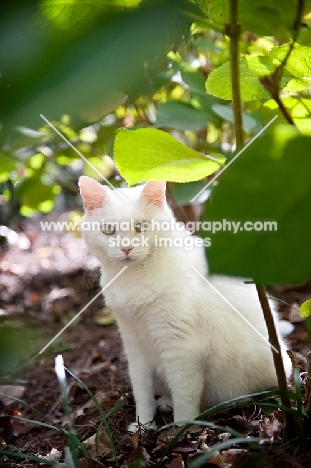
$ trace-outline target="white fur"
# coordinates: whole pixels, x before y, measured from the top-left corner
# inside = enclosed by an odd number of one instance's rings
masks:
[[[265,341],[193,271],[192,266],[205,275],[207,270],[203,248],[188,250],[182,247],[154,247],[154,236],[162,233],[148,231],[150,247],[136,247],[129,253],[130,261],[119,247],[110,248],[108,242],[110,237],[100,232],[85,231],[83,236],[90,250],[102,263],[101,286],[105,286],[125,266],[129,266],[105,291],[106,304],[114,311],[123,341],[136,403],[136,418],[142,425],[151,424],[156,410],[155,393],[173,398],[174,421],[183,421],[195,418],[202,410],[235,397],[271,388],[277,385],[271,350]],[[106,195],[102,207],[86,212],[84,220],[90,221],[94,220],[119,221],[134,219],[138,221],[148,221],[154,219],[171,221],[174,216],[164,200],[161,208],[145,201],[142,195],[142,186],[119,190],[130,202],[124,202],[117,192],[105,188]],[[268,338],[266,327],[255,287],[240,280],[223,277],[207,277],[227,299],[264,337]],[[162,232],[164,236],[190,238],[190,233],[183,231]],[[291,369],[283,341],[282,347],[287,374]],[[119,234],[134,237],[137,233],[129,232]],[[135,431],[138,427],[133,423],[128,430]]]

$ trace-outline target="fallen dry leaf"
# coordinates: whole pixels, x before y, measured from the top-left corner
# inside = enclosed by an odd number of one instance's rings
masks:
[[[16,398],[21,398],[24,394],[26,386],[16,385],[0,385],[0,392],[6,395]],[[0,395],[0,401],[6,406],[7,406],[11,405],[14,401],[15,400]]]
[[[107,433],[105,429],[103,428],[102,428],[99,434],[98,439],[98,455],[104,457],[108,456],[111,452],[111,447],[109,438]],[[96,447],[96,433],[84,441],[83,442],[91,457],[92,458],[96,459],[97,458]]]
[[[177,454],[173,453],[174,457],[169,466],[169,468],[184,468],[184,463],[180,454]]]
[[[140,434],[138,430],[137,432],[132,435],[130,439],[130,443],[133,449],[137,449],[138,445],[139,438]]]
[[[141,468],[145,468],[150,467],[154,465],[154,463],[150,461],[151,457],[143,446],[138,446],[137,448],[132,450],[127,456],[126,461],[123,462],[122,467],[123,468],[132,468],[133,465],[138,466]]]

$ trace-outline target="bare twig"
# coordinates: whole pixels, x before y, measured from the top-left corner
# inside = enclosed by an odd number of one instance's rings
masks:
[[[288,391],[287,382],[281,351],[280,345],[273,317],[266,294],[265,286],[260,282],[256,287],[258,295],[263,312],[267,327],[269,339],[271,345],[273,356],[274,363],[277,376],[279,389],[283,391]],[[284,412],[287,430],[290,432],[294,430],[294,420],[292,416],[288,412]],[[283,405],[291,409],[291,401],[287,396],[283,395],[281,399]]]

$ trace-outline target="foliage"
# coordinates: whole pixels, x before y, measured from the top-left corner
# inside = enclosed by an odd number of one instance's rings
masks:
[[[201,153],[194,150],[183,145],[166,132],[154,129],[139,129],[130,131],[126,130],[120,130],[116,136],[114,151],[117,167],[124,176],[128,184],[132,185],[141,181],[158,180],[164,179],[169,181],[178,182],[188,182],[200,179],[215,172],[220,166],[217,162],[209,160]],[[135,160],[128,164],[128,154],[135,153]]]
[[[301,316],[305,317],[306,319],[307,331],[310,345],[311,343],[311,299],[308,299],[302,303],[299,309]]]
[[[214,221],[220,220],[221,214],[225,213],[226,220],[241,221],[241,226],[234,236],[231,231],[221,231],[213,237],[213,245],[209,253],[210,262],[219,273],[225,269],[229,274],[243,276],[270,282],[281,282],[300,281],[306,279],[310,275],[311,255],[305,248],[309,242],[308,230],[301,229],[298,245],[297,230],[308,221],[308,214],[311,203],[311,194],[309,174],[311,170],[311,160],[308,153],[311,143],[311,137],[302,135],[291,126],[279,125],[267,131],[244,151],[222,176],[221,183],[214,189],[212,202],[206,209],[203,219]],[[269,224],[264,231],[264,222],[276,222],[275,229],[269,231]],[[247,223],[253,223],[254,229],[247,230]],[[297,164],[297,151],[299,147],[299,164]],[[234,193],[234,197],[229,197],[228,193]]]
[[[244,135],[250,142],[276,114],[279,118],[231,164],[232,157],[229,152],[235,143],[233,117],[228,46],[232,32],[228,22],[230,0],[163,1],[91,0],[87,5],[75,0],[65,6],[59,1],[17,1],[13,10],[8,4],[1,6],[0,25],[4,39],[0,45],[3,68],[0,85],[2,95],[0,181],[2,192],[1,222],[7,224],[17,219],[18,212],[29,217],[39,211],[46,213],[55,206],[62,209],[72,207],[78,203],[76,183],[78,176],[84,173],[117,186],[123,182],[120,174],[130,184],[158,178],[173,181],[171,192],[177,203],[190,204],[197,186],[203,191],[210,175],[226,163],[228,167],[212,187],[212,194],[204,209],[203,219],[217,221],[276,221],[278,230],[274,232],[255,231],[221,232],[214,234],[208,252],[211,272],[251,277],[261,281],[280,282],[302,281],[311,277],[310,241],[311,217],[309,206],[311,194],[309,189],[311,116],[309,95],[311,47],[310,16],[311,2],[298,0],[255,1],[239,0],[238,7],[240,28],[239,61]],[[56,134],[49,122],[61,133]]]
[[[115,447],[111,434],[108,419],[128,402],[125,397],[118,402],[105,414],[103,410],[95,396],[91,391],[75,374],[64,367],[62,356],[58,355],[55,360],[55,370],[62,397],[62,407],[68,419],[68,428],[63,428],[52,422],[43,414],[23,401],[11,395],[1,394],[3,396],[11,399],[22,404],[27,407],[41,419],[48,421],[44,422],[37,420],[32,420],[18,416],[12,416],[12,417],[28,423],[40,426],[44,426],[62,433],[66,438],[69,445],[64,448],[65,456],[64,464],[55,462],[45,458],[9,450],[1,450],[0,457],[0,464],[2,456],[8,456],[14,458],[22,458],[36,461],[43,465],[52,465],[56,468],[64,466],[67,468],[74,468],[79,466],[79,456],[84,458],[89,462],[87,466],[93,466],[94,464],[83,442],[78,438],[76,429],[72,421],[72,410],[69,405],[69,397],[70,397],[68,384],[65,373],[65,370],[78,382],[89,395],[99,412],[102,418],[101,424],[98,427],[96,435],[96,449],[98,457],[98,441],[99,433],[104,425],[108,436],[113,455],[116,468],[118,468],[119,464]]]
[[[308,299],[301,304],[300,309],[300,313],[303,317],[310,318],[311,316],[311,299]]]

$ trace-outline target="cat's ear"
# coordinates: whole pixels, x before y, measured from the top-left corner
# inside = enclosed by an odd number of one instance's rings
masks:
[[[150,182],[147,182],[144,187],[141,194],[141,198],[149,204],[159,207],[163,206],[164,203],[166,199],[165,193],[166,187],[166,182],[164,181],[154,181]]]
[[[78,183],[83,201],[85,210],[90,211],[103,207],[104,200],[107,194],[103,186],[96,181],[86,176],[81,176]]]

